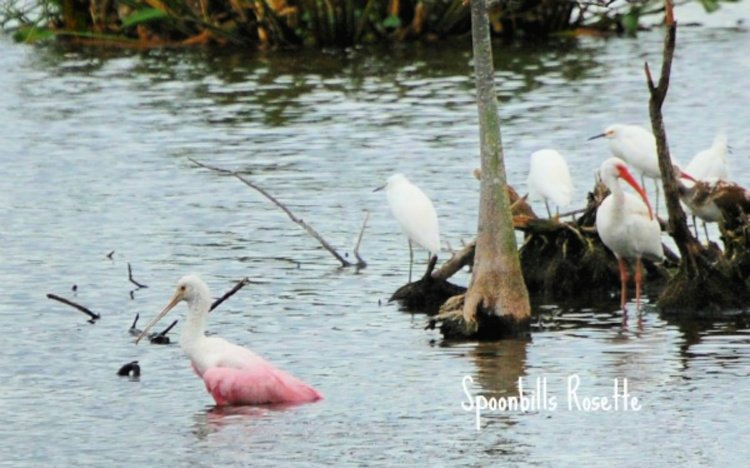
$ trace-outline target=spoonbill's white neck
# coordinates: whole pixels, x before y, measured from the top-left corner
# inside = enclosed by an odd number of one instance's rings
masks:
[[[183,348],[188,347],[205,337],[205,333],[207,320],[211,303],[208,294],[197,293],[187,300],[188,312],[185,323],[182,328],[181,335],[181,344]]]

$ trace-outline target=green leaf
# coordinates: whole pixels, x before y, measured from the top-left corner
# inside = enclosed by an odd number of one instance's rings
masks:
[[[155,20],[166,18],[170,16],[164,11],[156,8],[144,8],[136,11],[122,20],[122,24],[125,28]]]
[[[15,41],[29,43],[45,40],[54,37],[54,32],[48,28],[41,28],[33,25],[29,25],[20,28],[14,32],[13,36]]]
[[[706,12],[711,13],[719,9],[719,5],[718,0],[700,0],[700,2],[704,8]]]
[[[632,10],[621,17],[621,22],[624,29],[626,33],[630,35],[634,35],[637,33],[639,25],[639,15],[638,11]]]
[[[385,19],[382,23],[383,27],[388,28],[399,28],[401,25],[401,20],[398,16],[392,15]]]

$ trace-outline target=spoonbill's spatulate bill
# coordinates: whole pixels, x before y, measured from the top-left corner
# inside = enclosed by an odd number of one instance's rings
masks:
[[[410,256],[409,277],[411,283],[411,276],[413,260],[412,242],[431,252],[432,256],[438,254],[440,247],[439,228],[437,214],[431,201],[424,192],[408,180],[406,176],[397,173],[389,177],[385,185],[374,190],[377,191],[385,189],[389,205],[392,212],[409,241]]]
[[[304,382],[278,369],[262,358],[246,348],[236,345],[216,336],[205,337],[205,329],[211,303],[208,287],[198,276],[190,275],[180,279],[173,297],[167,305],[143,330],[136,340],[136,344],[153,326],[181,301],[186,301],[188,308],[188,314],[183,326],[180,341],[181,348],[191,361],[193,368],[197,375],[203,379],[207,390],[213,397],[217,405],[253,405],[283,403],[299,403],[312,402],[322,398],[321,394]]]
[[[548,215],[551,219],[551,215],[548,200],[552,200],[558,207],[570,205],[573,194],[573,185],[568,166],[566,161],[560,153],[553,149],[543,149],[532,153],[530,160],[530,167],[527,182],[529,192],[531,196],[540,198],[544,200]]]
[[[630,174],[624,161],[618,158],[610,158],[602,163],[600,170],[601,180],[611,192],[603,201],[597,210],[596,219],[596,227],[601,240],[615,255],[618,260],[621,280],[621,307],[624,311],[627,300],[627,289],[628,273],[625,260],[635,260],[636,308],[640,309],[640,295],[642,280],[642,270],[641,259],[645,258],[655,261],[661,261],[664,256],[661,240],[661,231],[659,223],[655,218],[645,192]],[[640,197],[624,192],[618,180],[623,179],[634,188]]]

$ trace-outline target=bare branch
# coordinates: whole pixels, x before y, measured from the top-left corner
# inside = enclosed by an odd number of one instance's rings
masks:
[[[462,268],[467,265],[473,264],[475,249],[475,241],[472,241],[455,254],[438,269],[432,273],[432,277],[437,280],[446,280],[452,276]]]
[[[214,301],[209,310],[209,312],[212,311],[229,298],[245,286],[252,282],[246,277],[237,282],[235,286],[218,299]]]
[[[133,278],[131,264],[129,263],[127,264],[128,272],[128,277],[130,282],[137,286],[138,289],[144,288],[148,288],[148,286],[140,283]]]
[[[358,268],[365,268],[367,265],[366,261],[361,257],[359,253],[359,249],[363,236],[367,223],[369,219],[369,211],[365,210],[365,217],[353,252],[358,262],[356,266]]]
[[[333,255],[345,268],[353,265],[341,255],[315,230],[308,224],[301,219],[296,217],[286,206],[264,189],[244,177],[235,171],[208,165],[200,162],[192,158],[188,158],[190,161],[199,166],[213,171],[233,176],[248,186],[259,192],[287,214],[290,219],[304,229],[321,244],[323,248]]]
[[[100,315],[93,312],[89,309],[81,305],[67,299],[61,297],[54,294],[47,294],[47,298],[57,301],[75,308],[89,316],[93,324],[93,321],[101,318]]]

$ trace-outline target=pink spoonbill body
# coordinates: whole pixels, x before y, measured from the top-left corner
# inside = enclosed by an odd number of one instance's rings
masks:
[[[627,300],[627,289],[628,273],[625,260],[635,260],[636,308],[640,309],[640,295],[642,279],[642,270],[641,259],[645,258],[660,262],[664,256],[661,240],[661,231],[659,223],[655,218],[645,193],[629,172],[624,161],[618,158],[610,158],[602,163],[600,170],[600,177],[611,193],[606,197],[597,210],[596,221],[597,230],[602,241],[615,255],[619,264],[621,284],[621,306],[624,311]],[[623,179],[634,188],[640,197],[624,192],[618,180]]]
[[[173,308],[182,301],[186,301],[188,308],[187,318],[183,326],[180,341],[181,348],[188,357],[196,374],[203,380],[207,390],[213,397],[217,405],[255,405],[281,403],[303,403],[316,401],[322,398],[321,394],[308,384],[285,372],[278,369],[258,355],[247,349],[215,336],[205,337],[206,324],[211,304],[208,286],[197,276],[189,275],[180,279],[173,297],[167,305],[144,329],[137,339],[136,343],[163,317]]]
[[[549,217],[551,217],[548,200],[552,200],[558,207],[570,205],[574,188],[566,160],[559,152],[553,149],[543,149],[532,153],[530,160],[530,167],[527,182],[528,190],[532,197],[540,198],[544,200]]]

